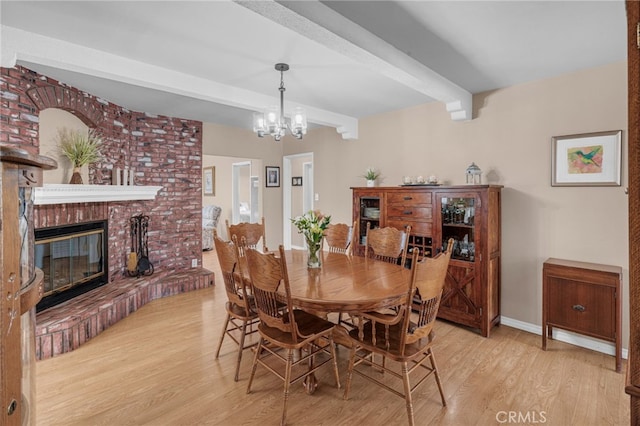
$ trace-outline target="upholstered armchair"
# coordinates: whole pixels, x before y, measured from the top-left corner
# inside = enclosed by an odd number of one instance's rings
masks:
[[[213,249],[214,245],[213,237],[214,233],[213,231],[217,228],[217,224],[221,213],[221,208],[218,206],[212,205],[203,206],[202,213],[202,246],[203,250],[209,250]]]

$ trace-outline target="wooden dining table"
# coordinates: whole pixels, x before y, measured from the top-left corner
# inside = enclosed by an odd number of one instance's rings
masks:
[[[322,264],[320,268],[311,269],[307,267],[307,254],[305,250],[287,250],[285,254],[290,285],[292,301],[297,308],[322,312],[339,312],[354,313],[396,306],[404,302],[406,298],[411,271],[403,267],[373,259],[336,253],[323,252],[321,258]]]

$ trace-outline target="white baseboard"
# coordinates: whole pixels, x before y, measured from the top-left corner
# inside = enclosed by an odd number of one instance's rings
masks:
[[[553,331],[553,339],[606,354],[615,356],[615,345],[605,341],[554,328]],[[542,336],[542,326],[528,323],[503,316],[501,316],[501,324],[514,328]],[[627,359],[628,351],[626,348],[622,348],[621,355],[623,359]]]

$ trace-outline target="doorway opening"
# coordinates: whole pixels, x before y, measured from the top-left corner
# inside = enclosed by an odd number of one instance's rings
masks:
[[[313,153],[302,153],[283,157],[283,177],[282,181],[283,189],[283,242],[285,249],[298,248],[303,249],[305,244],[304,239],[298,232],[296,228],[292,224],[290,219],[303,214],[314,209],[314,202],[315,198],[313,176]],[[296,181],[302,183],[292,186],[292,180],[295,176]]]
[[[232,163],[232,223],[248,222],[255,223],[259,221],[259,180],[258,176],[253,175],[250,161]]]

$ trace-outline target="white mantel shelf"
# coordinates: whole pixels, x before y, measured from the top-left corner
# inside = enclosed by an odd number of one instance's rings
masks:
[[[42,187],[36,187],[34,195],[34,205],[40,205],[61,204],[74,203],[97,202],[124,201],[145,200],[154,200],[162,186],[136,186],[98,185],[46,184]]]

